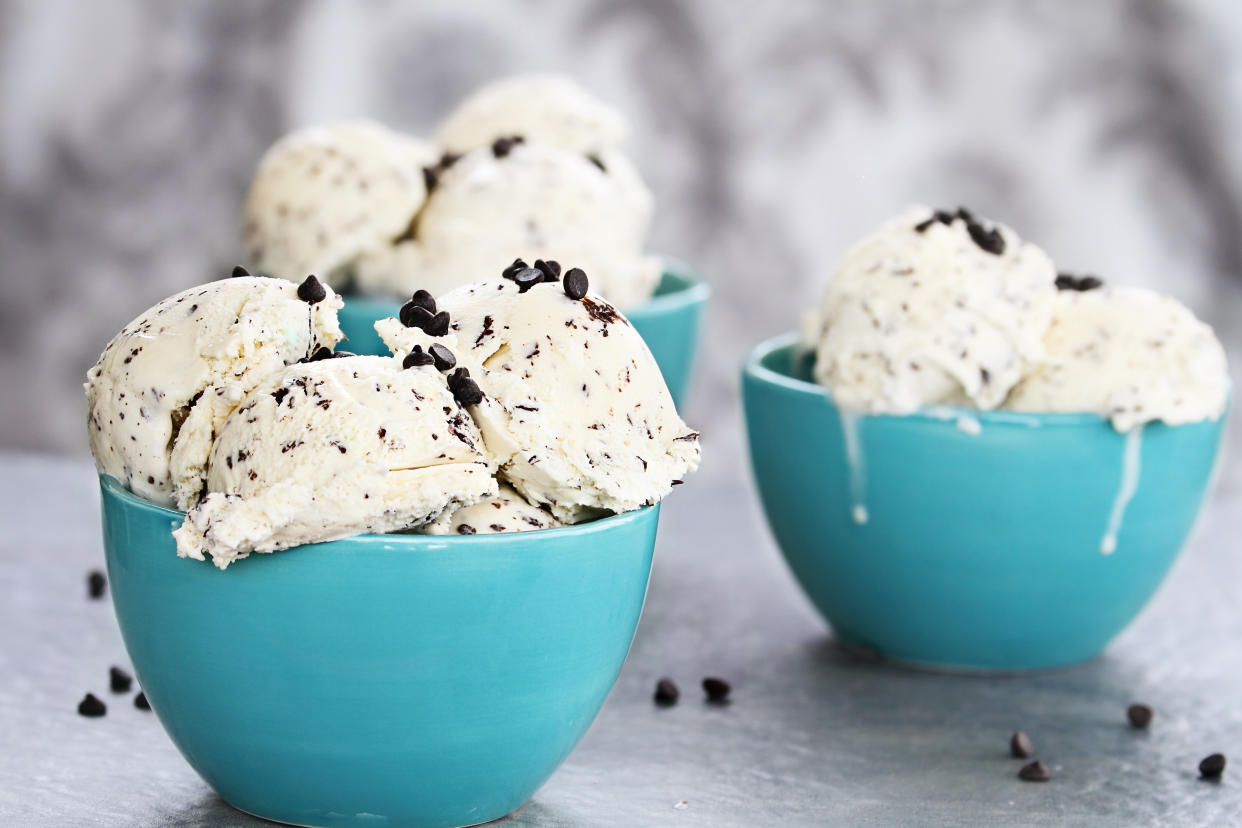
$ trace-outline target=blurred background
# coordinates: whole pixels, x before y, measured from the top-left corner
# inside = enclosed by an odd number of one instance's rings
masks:
[[[735,373],[746,349],[761,338],[793,327],[849,242],[912,201],[972,209],[1012,225],[1066,269],[1166,290],[1218,328],[1238,382],[1242,343],[1242,7],[1231,0],[1100,2],[725,2],[718,0],[443,2],[251,0],[247,2],[7,0],[0,10],[0,448],[86,454],[82,377],[113,333],[149,305],[185,287],[225,275],[240,259],[239,214],[249,176],[263,149],[292,127],[364,114],[423,135],[465,94],[494,76],[536,70],[564,71],[627,113],[634,126],[628,149],[657,195],[652,249],[692,262],[715,288],[696,386],[685,415],[706,436],[705,475],[744,473]]]

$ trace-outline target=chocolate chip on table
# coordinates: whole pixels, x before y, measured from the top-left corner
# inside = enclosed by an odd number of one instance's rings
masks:
[[[411,299],[403,305],[399,312],[399,319],[406,328],[423,328],[435,316],[435,311],[427,308]]]
[[[540,271],[532,267],[520,270],[514,275],[513,280],[517,283],[520,292],[524,293],[536,284],[542,282],[544,278],[544,274]]]
[[[428,350],[431,357],[437,370],[442,371],[447,371],[455,367],[456,361],[454,354],[445,346],[439,343],[433,343]]]
[[[586,273],[580,268],[575,267],[566,272],[562,281],[565,294],[570,298],[574,300],[580,300],[585,297],[589,289],[589,283]]]
[[[1029,736],[1024,731],[1015,731],[1011,737],[1009,745],[1011,755],[1016,758],[1029,758],[1033,753],[1033,745]]]
[[[298,287],[297,294],[300,299],[311,304],[315,304],[325,299],[327,295],[327,291],[324,285],[313,275],[308,275],[304,281]]]
[[[113,666],[109,670],[110,684],[110,688],[113,693],[128,693],[132,686],[133,680],[131,675],[119,667]]]
[[[548,282],[555,282],[560,279],[561,269],[559,262],[552,260],[546,260],[538,259],[534,264],[534,268],[540,271],[543,275],[543,281]]]
[[[502,272],[502,277],[506,279],[512,280],[518,272],[528,267],[527,263],[522,258],[516,258],[512,264],[505,268]]]
[[[93,570],[88,573],[87,580],[89,597],[93,599],[101,599],[105,594],[107,583],[106,577],[102,571],[97,570]]]
[[[1050,772],[1042,762],[1036,760],[1022,767],[1018,772],[1018,776],[1022,781],[1039,782],[1045,782],[1050,780],[1051,776]]]
[[[83,699],[79,704],[77,709],[79,714],[86,717],[101,717],[105,715],[106,711],[106,705],[97,697],[91,693],[87,693]]]
[[[680,694],[679,687],[669,678],[665,677],[658,680],[656,686],[654,697],[654,701],[658,704],[667,706],[674,704],[678,701]]]
[[[1098,289],[1104,285],[1103,280],[1098,277],[1090,275],[1078,276],[1065,272],[1057,274],[1055,285],[1058,290],[1070,290],[1082,292]]]
[[[408,303],[426,309],[429,313],[434,315],[437,311],[436,301],[430,292],[422,289],[414,292]]]
[[[249,277],[251,274],[245,267],[238,265],[233,268],[231,276],[233,278],[238,278]]]
[[[451,319],[448,311],[440,311],[427,322],[422,328],[428,335],[436,337],[443,336],[448,332]]]
[[[702,686],[709,702],[720,703],[727,701],[731,690],[730,684],[725,680],[715,677],[708,677],[703,679]]]
[[[1199,771],[1202,778],[1215,780],[1221,777],[1226,766],[1226,757],[1220,753],[1214,753],[1203,759],[1199,764]]]
[[[424,352],[420,345],[415,345],[410,353],[404,359],[402,364],[404,369],[408,369],[421,366],[432,365],[435,361],[431,354]]]
[[[140,710],[150,711],[151,707],[147,698],[144,692],[139,692],[134,699],[134,707]]]
[[[1139,729],[1144,729],[1148,727],[1152,720],[1154,714],[1152,708],[1143,704],[1132,704],[1127,709],[1127,717],[1132,727]]]

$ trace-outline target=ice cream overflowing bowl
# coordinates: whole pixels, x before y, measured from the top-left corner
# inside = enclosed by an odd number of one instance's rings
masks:
[[[626,657],[644,602],[658,520],[658,505],[562,529],[490,535],[366,535],[257,556],[227,570],[176,556],[172,532],[184,515],[143,500],[105,475],[101,479],[104,543],[114,603],[126,646],[146,695],[182,755],[222,797],[239,809],[273,820],[304,825],[470,825],[498,818],[520,807],[563,761],[596,716]]]
[[[1205,498],[1227,416],[1175,426],[1152,422],[1121,433],[1099,414],[1051,414],[932,406],[908,415],[860,415],[842,411],[812,378],[809,360],[796,356],[795,337],[789,334],[757,345],[743,367],[743,395],[752,468],[769,524],[792,572],[840,641],[898,662],[985,671],[1031,670],[1073,664],[1097,656],[1149,601],[1182,547]]]

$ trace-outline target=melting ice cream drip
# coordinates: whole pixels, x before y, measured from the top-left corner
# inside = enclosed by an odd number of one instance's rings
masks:
[[[1116,550],[1117,538],[1127,505],[1134,495],[1139,482],[1141,470],[1141,452],[1143,427],[1140,423],[1126,434],[1122,460],[1122,470],[1121,483],[1112,507],[1106,533],[1100,544],[1100,553],[1107,555],[1111,554]]]
[[[852,519],[858,524],[866,524],[869,516],[865,504],[865,467],[862,455],[859,431],[859,417],[857,413],[840,409],[839,413],[849,475]]]

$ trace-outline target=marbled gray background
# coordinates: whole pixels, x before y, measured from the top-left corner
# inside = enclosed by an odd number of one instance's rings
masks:
[[[734,474],[743,470],[735,374],[745,350],[758,339],[791,327],[849,241],[911,200],[972,207],[1017,227],[1066,267],[1171,291],[1221,330],[1237,373],[1242,349],[1242,7],[1230,0],[1103,2],[713,2],[709,0],[469,2],[202,2],[29,0],[0,6],[0,447],[85,452],[81,377],[112,333],[155,300],[223,273],[238,259],[238,214],[248,176],[263,148],[292,126],[362,114],[423,133],[462,95],[492,76],[533,69],[566,71],[629,113],[636,127],[630,149],[659,197],[652,248],[691,260],[715,286],[699,384],[686,416],[706,433],[708,474]]]

